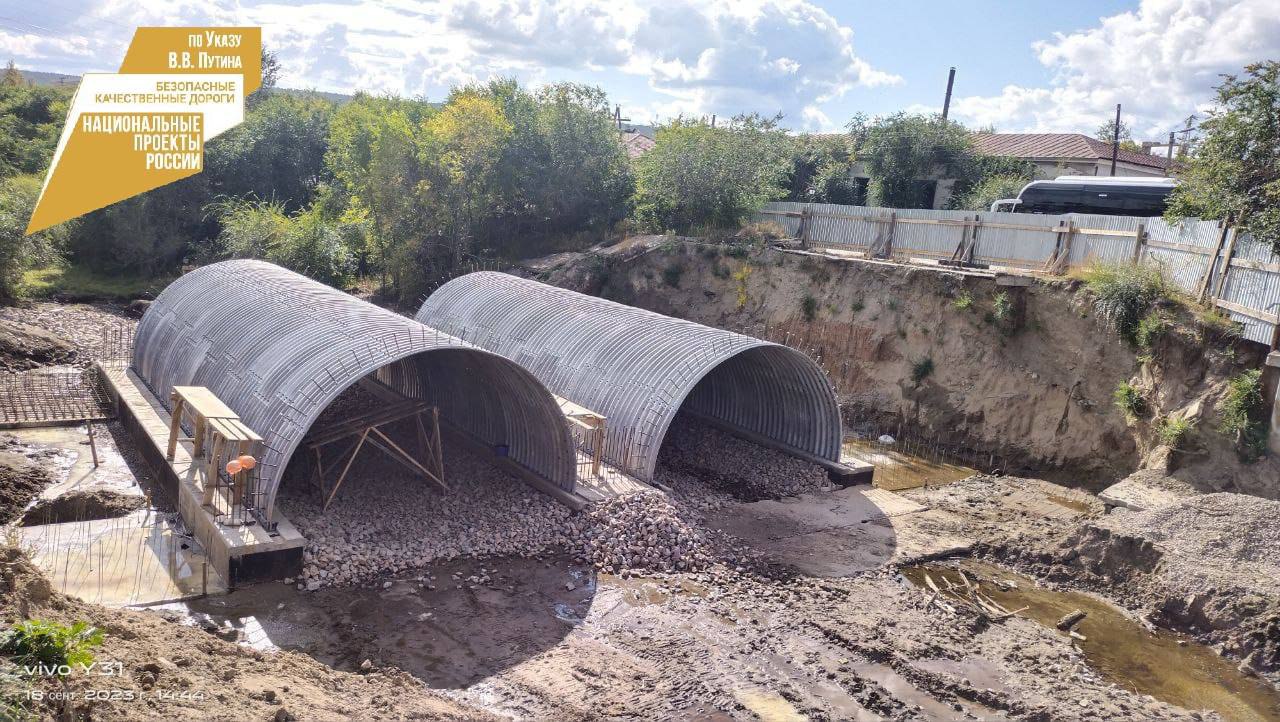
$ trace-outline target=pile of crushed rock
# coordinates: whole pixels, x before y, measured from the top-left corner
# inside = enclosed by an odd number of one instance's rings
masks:
[[[680,414],[670,425],[660,453],[659,464],[666,474],[685,474],[741,500],[751,501],[780,498],[832,489],[826,470],[815,464],[739,438]]]
[[[688,420],[679,420],[669,435],[655,479],[673,494],[646,491],[600,501],[578,514],[489,463],[457,449],[446,448],[446,476],[449,492],[405,472],[403,468],[376,454],[362,455],[326,513],[303,468],[290,469],[278,503],[308,541],[304,554],[304,572],[297,582],[304,589],[367,584],[378,577],[421,569],[434,563],[459,557],[512,556],[534,557],[566,550],[605,573],[701,571],[720,561],[733,568],[751,561],[751,551],[701,527],[706,515],[746,498],[775,498],[832,488],[822,468]],[[351,413],[369,405],[368,395],[358,391],[339,398],[337,413]]]
[[[306,479],[292,477],[282,489],[280,503],[286,514],[308,541],[300,584],[307,589],[362,584],[378,576],[422,568],[436,561],[465,556],[501,555],[530,556],[569,546],[576,537],[575,522],[571,510],[491,465],[464,453],[451,453],[446,449],[446,479],[451,489],[446,493],[433,483],[409,474],[386,458],[370,453],[348,477],[326,513],[318,492],[306,485]]]
[[[663,495],[656,492],[639,492],[609,499],[591,506],[581,515],[574,552],[606,574],[632,569],[664,572],[701,570],[713,561],[713,553],[703,534],[682,518],[679,510]]]

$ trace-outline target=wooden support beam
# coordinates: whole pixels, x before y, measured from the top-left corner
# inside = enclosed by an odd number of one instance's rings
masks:
[[[1221,297],[1224,288],[1231,269],[1238,232],[1237,228],[1232,228],[1228,238],[1222,264],[1222,270],[1218,277],[1212,296],[1216,298]]]
[[[366,430],[360,436],[353,450],[327,499],[325,500],[322,511],[327,511],[328,508],[350,469],[353,462],[363,445],[370,431]]]
[[[175,458],[177,444],[181,428],[181,420],[184,402],[181,396],[176,393],[171,393],[171,397],[172,410],[171,414],[170,431],[166,455],[166,459],[171,460]]]
[[[374,434],[412,465],[412,467],[418,469],[422,474],[435,481],[444,489],[448,492],[448,488],[443,480],[437,477],[429,470],[416,460],[379,429],[371,426],[370,430]],[[369,440],[381,447],[376,440]]]
[[[1229,227],[1223,222],[1222,228],[1214,248],[1211,253],[1204,272],[1201,277],[1197,285],[1196,297],[1199,302],[1204,303],[1207,292],[1209,283],[1214,271],[1218,264],[1220,255],[1227,237],[1230,231]],[[1223,271],[1224,273],[1226,268],[1224,264]]]
[[[1258,310],[1236,303],[1219,298],[1214,301],[1216,306],[1268,323],[1280,323],[1280,315]]]

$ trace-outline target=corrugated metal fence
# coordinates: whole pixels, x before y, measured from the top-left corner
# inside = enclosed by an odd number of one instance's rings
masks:
[[[774,221],[809,248],[862,257],[907,261],[920,260],[974,267],[995,267],[1057,275],[1093,262],[1135,262],[1159,265],[1171,281],[1194,298],[1212,303],[1243,325],[1243,337],[1276,348],[1280,339],[1280,258],[1265,244],[1216,221],[1189,220],[1175,225],[1158,218],[1071,214],[1053,215],[881,208],[824,204],[777,202],[767,204],[756,219]]]

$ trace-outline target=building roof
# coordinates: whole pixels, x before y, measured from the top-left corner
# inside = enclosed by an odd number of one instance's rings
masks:
[[[629,157],[634,158],[643,154],[655,146],[655,141],[651,138],[638,132],[623,131],[621,135],[621,140],[626,151]]]
[[[1111,159],[1112,145],[1079,133],[979,133],[974,136],[975,146],[979,152],[989,155],[999,155],[1026,158],[1105,160]],[[1118,160],[1130,164],[1161,169],[1169,168],[1171,164],[1166,157],[1122,149],[1118,153]]]

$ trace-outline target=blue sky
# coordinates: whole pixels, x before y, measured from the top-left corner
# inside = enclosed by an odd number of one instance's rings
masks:
[[[440,99],[452,85],[511,75],[532,86],[566,79],[602,86],[635,122],[662,120],[681,114],[784,113],[787,126],[803,130],[839,130],[854,113],[931,112],[941,107],[948,66],[958,68],[952,116],[972,127],[993,126],[1002,131],[1092,131],[1121,104],[1137,138],[1160,139],[1192,113],[1208,109],[1219,73],[1238,72],[1249,61],[1280,58],[1280,0],[1094,0],[999,2],[835,2],[828,0],[664,0],[225,0],[0,0],[0,58],[12,57],[20,67],[72,73],[115,70],[137,25],[259,25],[285,65],[282,85],[345,92],[361,89]]]

